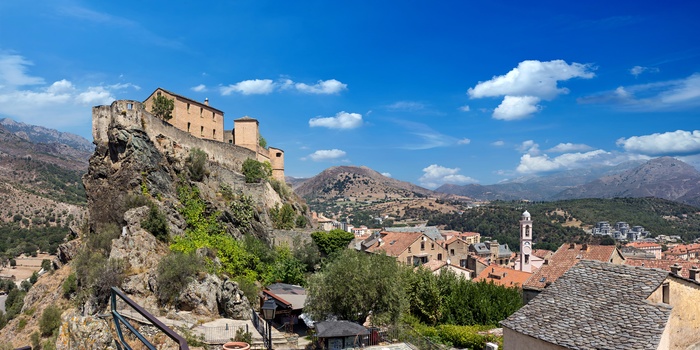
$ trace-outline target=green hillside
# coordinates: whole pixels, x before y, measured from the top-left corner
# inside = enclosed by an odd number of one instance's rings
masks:
[[[631,226],[641,225],[654,236],[661,234],[668,235],[679,235],[686,241],[690,241],[700,236],[700,208],[657,198],[616,198],[614,199],[585,199],[548,202],[493,202],[489,205],[470,209],[461,214],[435,214],[430,217],[429,225],[444,225],[445,229],[477,232],[509,244],[512,249],[518,249],[518,222],[523,211],[527,210],[532,214],[535,244],[540,248],[554,249],[563,243],[573,241],[578,242],[591,241],[593,237],[585,233],[584,229],[589,229],[598,221],[608,221],[611,225],[619,221],[627,222]]]

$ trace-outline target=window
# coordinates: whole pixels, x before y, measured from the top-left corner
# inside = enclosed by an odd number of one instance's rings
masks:
[[[281,152],[277,152],[276,154],[276,158],[277,156],[278,158],[282,156],[282,153]]]
[[[187,110],[188,115],[190,112],[190,105],[188,102],[186,108]]]
[[[127,105],[127,109],[129,110],[133,109],[133,103],[128,103]]]
[[[215,121],[216,115],[215,117],[215,112],[212,112],[212,117]]]
[[[524,257],[524,262],[525,264],[529,264],[530,263],[529,260],[529,254],[525,254]]]
[[[406,263],[408,264],[412,263],[411,262],[412,257],[410,256],[409,255],[406,259]]]
[[[528,224],[525,228],[525,236],[528,237],[529,237],[530,233],[530,227]]]
[[[200,117],[203,117],[203,108],[200,107]]]
[[[161,92],[159,90],[157,93],[158,98],[159,97],[161,96]]]
[[[450,249],[450,255],[454,256],[455,254],[455,250],[454,249]]]
[[[425,250],[425,243],[423,242],[421,242],[421,249],[420,247],[421,251]]]
[[[212,139],[213,137],[215,140],[216,136],[216,131],[217,130],[213,129]]]
[[[434,244],[435,243],[431,243],[431,250],[434,250],[435,249]]]
[[[190,133],[190,130],[191,124],[189,121],[187,124],[187,132]]]
[[[437,260],[441,261],[442,259],[442,254],[440,253],[438,254],[437,255]]]
[[[408,249],[408,253],[411,253],[411,248],[409,245]]]
[[[200,136],[203,137],[204,135],[204,128],[202,125],[200,128]]]
[[[670,304],[670,291],[669,282],[667,281],[662,284],[662,302],[666,304]]]

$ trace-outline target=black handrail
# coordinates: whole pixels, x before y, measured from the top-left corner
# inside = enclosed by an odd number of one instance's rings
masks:
[[[131,349],[124,339],[120,324],[124,324],[129,330],[133,334],[147,347],[151,350],[156,350],[156,347],[146,339],[118,312],[116,298],[118,297],[135,310],[174,341],[178,343],[180,350],[189,350],[189,347],[185,339],[164,324],[154,316],[148,312],[135,302],[129,298],[120,290],[116,287],[111,287],[111,311],[114,321],[116,330],[121,344],[129,350]]]

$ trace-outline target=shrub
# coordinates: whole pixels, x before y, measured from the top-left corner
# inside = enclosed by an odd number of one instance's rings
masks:
[[[324,231],[317,231],[312,233],[311,236],[321,252],[322,253],[327,256],[347,248],[348,244],[355,238],[352,233],[339,229],[335,229],[328,232]]]
[[[29,281],[32,285],[36,283],[38,279],[38,275],[36,271],[34,271],[31,276],[29,280]]]
[[[295,223],[297,228],[306,228],[308,221],[306,217],[302,215],[298,215],[295,221]]]
[[[70,298],[77,290],[77,281],[75,273],[71,273],[66,279],[62,285],[63,295],[66,298]]]
[[[270,209],[270,215],[273,223],[273,227],[277,229],[290,229],[294,228],[295,224],[296,213],[290,203],[286,203],[280,208],[279,206]]]
[[[209,175],[206,168],[207,160],[207,154],[202,150],[198,148],[193,148],[190,152],[188,157],[186,161],[188,172],[191,180],[196,181],[202,181],[205,175]]]
[[[111,250],[112,240],[120,237],[121,231],[117,224],[113,223],[108,223],[104,224],[100,224],[95,231],[90,233],[87,239],[87,248],[96,251],[102,251],[105,255],[109,255]]]
[[[52,270],[52,265],[50,260],[48,259],[43,259],[41,264],[41,268],[45,271],[49,271]]]
[[[34,349],[38,350],[41,349],[40,336],[41,335],[37,332],[33,332],[30,337],[31,344],[32,344],[31,348]]]
[[[201,270],[203,263],[199,257],[192,253],[171,252],[170,254],[162,258],[158,265],[156,278],[158,285],[157,296],[161,305],[169,304],[175,302],[182,291],[194,278]]]
[[[249,331],[248,333],[244,328],[238,328],[235,334],[234,341],[243,342],[250,344],[252,344],[252,335]]]
[[[165,215],[159,210],[156,204],[152,203],[149,206],[149,211],[147,217],[143,220],[141,224],[142,228],[149,232],[159,240],[163,242],[169,242],[169,229],[167,223],[167,219]]]
[[[284,200],[288,200],[290,199],[292,195],[292,191],[290,187],[284,182],[270,177],[269,181],[272,187],[280,197]]]
[[[245,160],[242,166],[242,172],[245,177],[245,183],[258,183],[265,179],[269,178],[271,175],[271,165],[263,163],[251,158]]]
[[[41,335],[46,337],[51,336],[57,331],[61,324],[61,310],[54,305],[50,305],[43,312],[39,321],[39,325],[41,333]]]
[[[230,207],[234,223],[236,225],[240,227],[249,227],[254,219],[255,217],[255,211],[254,202],[251,196],[248,196],[244,194],[240,194],[231,202]]]

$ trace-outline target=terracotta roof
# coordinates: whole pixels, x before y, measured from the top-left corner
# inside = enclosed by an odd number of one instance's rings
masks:
[[[669,248],[664,254],[671,255],[683,255],[688,253],[689,252],[697,251],[700,250],[700,243],[695,243],[697,244],[677,245]]]
[[[649,248],[656,248],[661,249],[661,245],[657,244],[658,243],[646,242],[632,242],[627,244],[626,245],[626,246],[640,249]]]
[[[640,259],[629,258],[625,260],[625,265],[661,269],[667,271],[671,271],[670,267],[675,264],[679,264],[682,268],[680,271],[680,276],[685,278],[689,278],[689,270],[694,267],[700,266],[697,262],[692,262],[681,260],[662,260]]]
[[[543,259],[547,258],[548,254],[550,256],[555,253],[554,252],[550,250],[544,249],[535,249],[532,251],[532,255],[536,256]]]
[[[366,249],[366,251],[374,253],[381,251],[384,251],[387,255],[397,257],[413,243],[424,235],[419,232],[382,232],[381,242],[376,242]]]
[[[524,287],[530,289],[541,289],[546,288],[547,284],[555,281],[578,262],[582,260],[593,260],[609,262],[615,254],[619,254],[615,246],[587,245],[586,251],[581,244],[565,243],[550,257],[548,264],[540,267],[528,281],[524,283]]]
[[[457,237],[453,237],[443,242],[441,242],[441,245],[446,246],[460,239]]]
[[[507,287],[514,287],[521,288],[524,283],[532,276],[532,273],[525,272],[492,264],[484,269],[474,280],[476,282],[483,281],[492,282],[495,284]]]
[[[426,268],[433,272],[443,267],[447,264],[447,262],[442,260],[437,260],[434,259],[430,260],[426,263],[422,265],[421,266]],[[419,266],[415,268],[419,268],[421,267]]]
[[[466,237],[480,236],[479,235],[481,234],[477,232],[464,232],[460,235]]]
[[[500,324],[505,327],[522,334],[569,349],[657,349],[666,326],[670,319],[671,309],[669,305],[648,302],[647,298],[660,287],[669,274],[665,271],[586,260],[582,260],[567,272],[558,280],[531,301]]]

